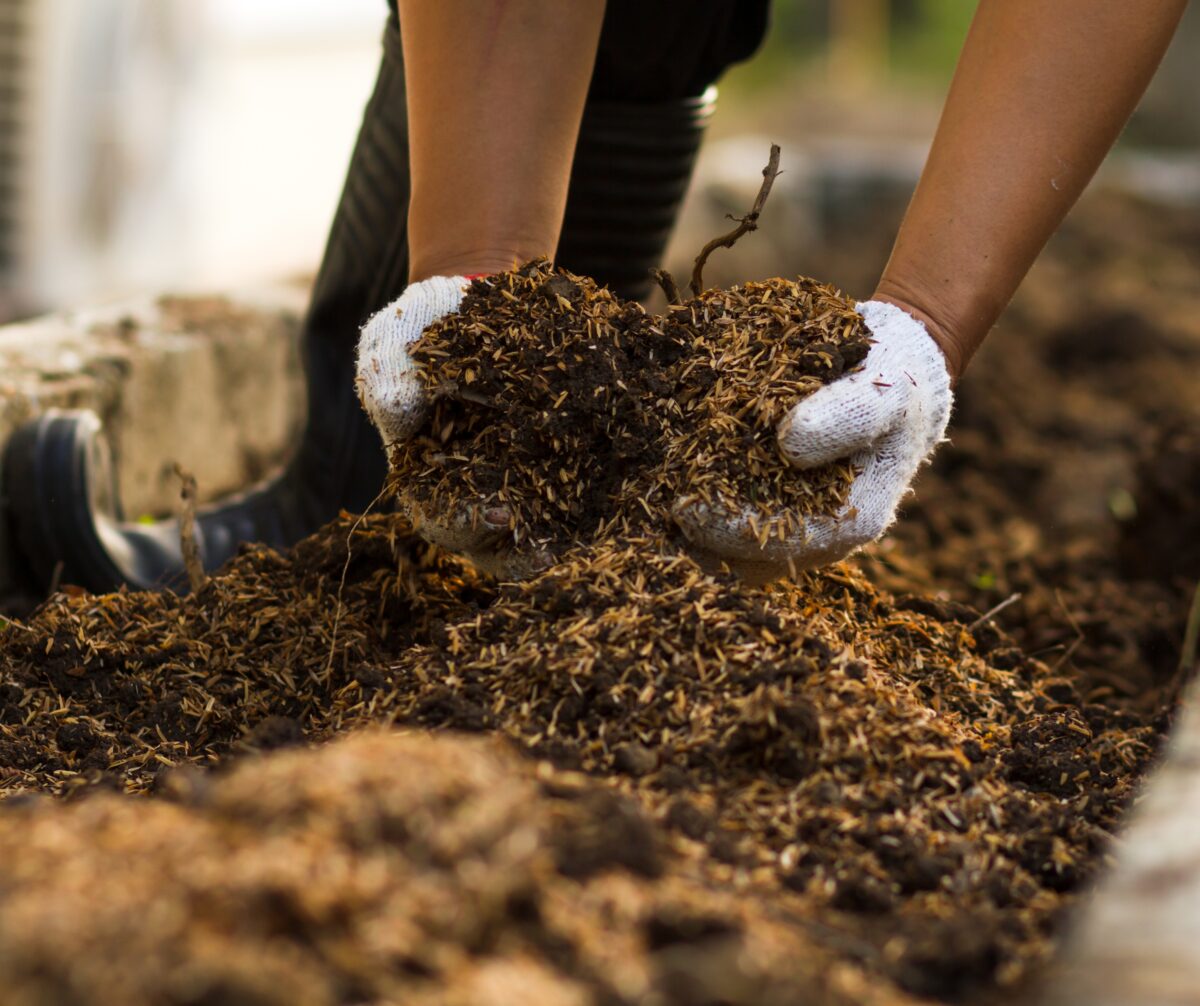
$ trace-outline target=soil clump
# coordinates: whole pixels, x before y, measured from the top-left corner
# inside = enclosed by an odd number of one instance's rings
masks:
[[[285,751],[245,763],[214,779],[174,771],[158,800],[145,801],[104,794],[65,807],[39,802],[9,803],[0,817],[0,978],[11,1006],[36,1006],[50,1002],[326,1006],[350,1002],[475,1006],[654,1002],[674,1006],[717,1001],[735,1006],[788,1006],[827,981],[827,1002],[902,1003],[863,986],[854,973],[820,978],[805,931],[685,869],[665,870],[663,860],[677,857],[632,799],[600,789],[588,779],[541,770],[497,741],[364,731],[316,751]]]

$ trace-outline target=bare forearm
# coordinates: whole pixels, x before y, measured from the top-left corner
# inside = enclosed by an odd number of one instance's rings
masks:
[[[941,345],[956,378],[996,320],[1045,243],[1067,213],[1118,136],[1157,67],[1182,14],[1187,0],[981,0],[955,76],[930,155],[876,294],[921,318]]]
[[[573,0],[569,4],[536,0],[400,0],[400,15],[408,94],[412,192],[408,223],[412,281],[440,274],[465,274],[509,269],[515,262],[554,252],[561,226],[572,158],[604,13],[605,0]]]

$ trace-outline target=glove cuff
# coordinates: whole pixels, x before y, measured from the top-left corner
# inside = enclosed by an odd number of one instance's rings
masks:
[[[464,276],[434,276],[410,285],[401,296],[387,309],[395,309],[412,342],[433,322],[458,309],[473,278]]]
[[[894,304],[882,301],[856,302],[855,309],[863,318],[875,342],[887,346],[903,355],[908,378],[922,390],[925,407],[932,422],[932,435],[927,444],[927,453],[944,440],[953,402],[950,373],[944,353],[921,321]]]

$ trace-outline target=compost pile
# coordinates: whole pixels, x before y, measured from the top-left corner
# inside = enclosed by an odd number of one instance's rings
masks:
[[[394,449],[392,469],[396,492],[412,515],[505,512],[511,524],[504,547],[514,553],[557,552],[599,536],[663,527],[662,507],[685,496],[737,515],[748,501],[771,515],[754,530],[761,537],[791,534],[798,515],[835,512],[844,501],[855,472],[848,464],[833,464],[799,475],[782,462],[774,432],[792,404],[861,363],[869,348],[868,332],[850,302],[833,288],[810,279],[751,282],[726,290],[709,290],[657,317],[588,280],[535,260],[519,270],[473,281],[460,310],[437,323],[417,342],[412,353],[434,407],[419,436]]]
[[[339,520],[285,556],[251,547],[194,595],[60,593],[0,638],[0,912],[0,979],[14,1002],[319,1003],[357,1002],[728,1003],[975,1001],[1020,991],[1051,951],[1064,907],[1106,859],[1109,837],[1167,726],[1192,569],[1153,579],[1156,513],[1181,514],[1190,440],[1176,435],[1163,455],[1148,428],[1151,403],[1132,394],[1114,422],[1112,403],[1129,361],[1069,381],[1066,285],[1053,272],[1022,306],[1022,349],[995,358],[993,374],[1036,361],[1024,380],[965,390],[960,430],[897,534],[867,556],[766,588],[700,569],[656,518],[566,549],[556,565],[520,583],[495,584],[424,544],[394,515]],[[1157,332],[1163,380],[1184,381],[1200,334],[1152,314],[1130,294],[1119,309]],[[1103,452],[1134,507],[1100,476],[1060,481],[1068,443]],[[1075,270],[1109,297],[1096,316],[1120,318],[1108,263],[1068,250]],[[1153,421],[1182,420],[1197,397],[1157,396]]]
[[[1093,867],[1157,735],[1144,721],[1102,705],[1077,702],[1070,684],[1011,646],[973,612],[921,598],[891,600],[847,567],[805,576],[794,585],[755,589],[703,572],[689,557],[636,540],[579,551],[529,582],[488,586],[451,559],[433,554],[390,516],[332,525],[286,558],[251,550],[193,597],[152,594],[58,597],[6,641],[2,747],[6,788],[92,798],[107,791],[206,792],[231,761],[251,791],[268,786],[275,761],[252,753],[323,739],[371,722],[500,734],[548,766],[541,780],[553,789],[563,773],[585,773],[587,800],[624,800],[625,815],[604,813],[605,831],[576,839],[530,897],[559,897],[614,869],[640,876],[691,875],[699,891],[736,893],[763,914],[793,916],[808,948],[794,967],[828,977],[849,957],[878,980],[918,992],[955,995],[996,980],[1013,981],[1046,951],[1043,928],[1061,900]],[[276,932],[275,878],[250,871],[235,911],[255,933]],[[303,769],[321,779],[297,842],[322,842],[323,801],[356,784],[314,754]],[[435,930],[420,936],[420,959],[467,952],[460,932]],[[387,979],[423,988],[452,978],[437,967],[410,968],[391,964]],[[341,898],[339,872],[312,878],[303,898]],[[357,911],[332,915],[333,939],[356,941]],[[208,981],[224,980],[219,955],[196,963]],[[144,805],[125,798],[110,813],[137,817]],[[157,933],[155,958],[183,936]],[[190,902],[192,894],[168,886],[156,896]],[[50,823],[83,812],[37,809]],[[14,840],[30,826],[23,816],[10,817]],[[402,777],[420,770],[400,760],[388,770]],[[219,872],[225,856],[217,842],[209,869]],[[306,936],[283,927],[301,955]],[[636,983],[612,1001],[638,1001]],[[344,825],[376,834],[369,818]],[[781,963],[780,981],[800,975]],[[541,963],[565,976],[550,954]]]

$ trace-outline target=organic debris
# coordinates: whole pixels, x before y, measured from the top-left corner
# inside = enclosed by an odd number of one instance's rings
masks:
[[[369,722],[501,734],[559,771],[580,771],[630,795],[649,818],[688,840],[655,870],[694,872],[718,891],[733,885],[755,904],[824,920],[804,966],[826,971],[847,955],[881,986],[951,997],[1020,978],[1049,951],[1043,930],[1067,893],[1091,872],[1157,736],[1141,719],[1077,700],[1049,669],[1014,649],[987,623],[971,629],[977,613],[916,598],[894,603],[846,567],[805,575],[789,586],[750,589],[728,574],[711,575],[660,539],[611,541],[570,552],[560,564],[525,582],[487,586],[454,560],[434,555],[394,518],[375,516],[352,533],[346,520],[301,545],[291,560],[253,549],[193,596],[138,594],[56,598],[6,643],[5,705],[0,734],[9,788],[83,795],[96,790],[162,789],[162,770],[179,765],[211,766],[255,752],[328,738]],[[602,853],[637,874],[659,839],[647,833]],[[335,596],[349,539],[352,555],[339,615]],[[970,928],[970,946],[940,940]]]
[[[1020,331],[965,381],[955,433],[896,535],[865,557],[764,589],[706,572],[650,523],[568,549],[559,564],[524,582],[495,585],[422,543],[401,519],[339,520],[283,557],[252,547],[193,595],[61,593],[0,636],[0,979],[13,1003],[284,1003],[914,1003],[913,996],[971,1003],[1017,996],[1054,949],[1064,910],[1107,860],[1108,840],[1167,727],[1194,580],[1143,577],[1164,537],[1130,515],[1157,512],[1189,486],[1155,471],[1149,423],[1198,418],[1195,291],[1147,299],[1122,262],[1094,275],[1074,261],[1083,279],[1030,286]],[[1082,280],[1149,326],[1155,351],[1086,369],[1067,365],[1070,347],[1129,352],[1123,322],[1109,341],[1067,339]],[[1086,247],[1106,250],[1113,234],[1142,231],[1106,223]],[[1166,474],[1194,470],[1179,440]],[[1192,534],[1200,507],[1172,509]],[[1153,323],[1148,302],[1175,319]]]
[[[419,437],[394,449],[391,479],[401,499],[418,520],[430,513],[505,511],[511,518],[510,550],[561,550],[619,526],[626,534],[652,528],[668,533],[670,503],[686,494],[735,513],[750,505],[765,514],[760,533],[788,535],[804,513],[834,513],[844,501],[855,471],[844,462],[801,473],[790,468],[776,445],[776,427],[796,401],[863,362],[870,345],[862,319],[839,291],[812,280],[772,280],[706,292],[658,317],[594,284],[537,260],[514,272],[474,280],[459,312],[432,326],[412,351],[434,405]]]

